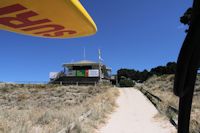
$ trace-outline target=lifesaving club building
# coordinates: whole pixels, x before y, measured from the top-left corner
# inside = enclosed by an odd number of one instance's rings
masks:
[[[50,79],[50,83],[59,84],[94,84],[105,81],[110,81],[111,79],[111,68],[108,67],[100,62],[95,62],[87,60],[80,60],[82,61],[67,63],[65,63],[62,65],[63,69],[61,72],[51,72],[49,75]]]

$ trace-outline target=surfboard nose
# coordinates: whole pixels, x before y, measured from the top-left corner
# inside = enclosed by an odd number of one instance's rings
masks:
[[[94,35],[97,31],[97,27],[95,23],[92,18],[86,10],[82,5],[79,0],[65,0],[67,1],[61,0],[34,0],[30,1],[24,0],[0,0],[0,29],[18,33],[28,35],[41,37],[54,38],[73,38]]]
[[[97,27],[94,21],[87,11],[86,10],[82,5],[79,0],[71,0],[71,1],[77,9],[78,11],[79,9],[79,13],[80,13],[84,16],[86,23],[88,23],[89,24],[91,28],[91,32],[96,33],[97,31]]]

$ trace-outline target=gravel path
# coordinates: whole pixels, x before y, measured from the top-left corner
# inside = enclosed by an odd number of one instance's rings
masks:
[[[98,133],[175,133],[175,128],[171,125],[169,121],[165,119],[160,117],[155,116],[159,113],[156,109],[146,97],[139,91],[133,88],[120,88],[120,95],[118,99],[117,100],[118,107],[112,115],[111,113],[110,119],[109,119],[107,124],[98,131]]]

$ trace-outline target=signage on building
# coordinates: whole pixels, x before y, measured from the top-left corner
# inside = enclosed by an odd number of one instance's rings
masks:
[[[86,73],[85,75],[85,70],[77,70],[76,72],[76,76],[79,77],[85,77]]]
[[[70,70],[72,71],[68,71],[67,74],[68,77],[75,77],[76,75],[76,71],[74,70]]]
[[[89,70],[88,73],[88,77],[99,77],[99,70],[97,69],[93,70]]]
[[[56,79],[59,73],[57,72],[50,72],[49,74],[49,78],[52,79]]]

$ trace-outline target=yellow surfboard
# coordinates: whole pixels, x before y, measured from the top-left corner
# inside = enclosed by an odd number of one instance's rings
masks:
[[[41,37],[54,38],[72,38],[92,35],[96,33],[97,31],[96,25],[90,16],[78,0],[0,0],[0,29],[18,33],[24,34]]]

